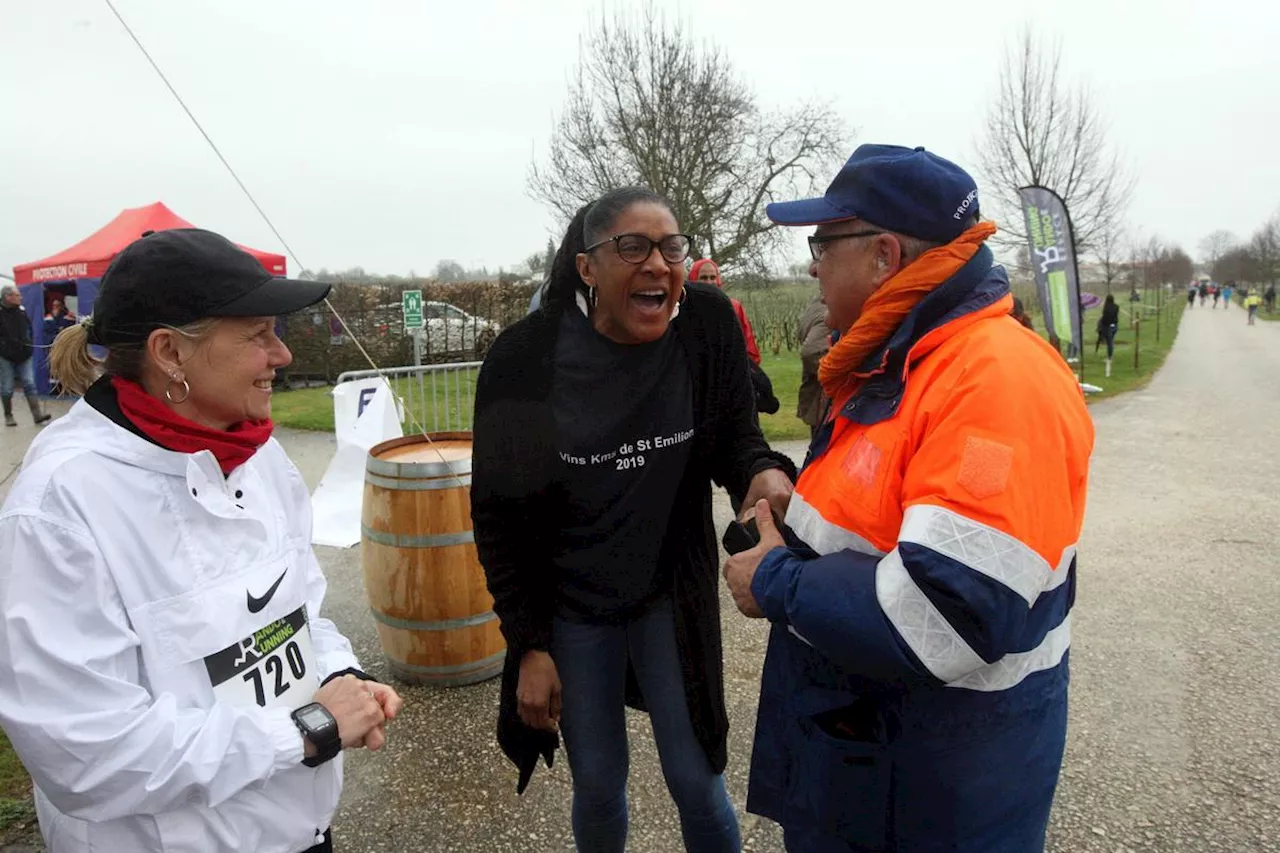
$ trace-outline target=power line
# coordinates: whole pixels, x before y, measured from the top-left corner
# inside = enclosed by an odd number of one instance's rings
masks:
[[[189,118],[267,225],[300,269],[306,269],[274,224],[189,108],[117,9],[111,0],[103,0],[107,5]]]
[[[200,123],[147,50],[110,0],[103,0],[149,63],[247,198],[300,270],[305,268],[298,257]],[[376,363],[340,313],[336,309],[331,300],[326,297],[324,302],[371,368],[377,372],[386,384],[388,392],[394,394],[393,388],[383,369]],[[413,411],[409,409],[408,413],[411,426],[426,439],[428,444],[440,457],[459,484],[464,483],[451,461],[435,447],[435,443],[427,433],[423,424],[419,423]]]

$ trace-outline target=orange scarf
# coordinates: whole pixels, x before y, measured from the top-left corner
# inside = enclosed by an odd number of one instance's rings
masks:
[[[974,256],[985,241],[997,230],[994,223],[985,221],[975,225],[950,243],[929,250],[888,280],[867,299],[857,320],[820,361],[818,376],[826,395],[839,406],[857,389],[862,380],[874,373],[859,373],[858,369],[868,357],[884,344],[921,300],[948,280]]]

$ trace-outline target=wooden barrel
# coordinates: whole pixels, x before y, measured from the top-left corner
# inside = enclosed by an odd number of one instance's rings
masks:
[[[393,439],[373,447],[368,457],[363,498],[361,555],[366,591],[384,655],[394,676],[407,683],[455,686],[476,683],[500,674],[506,649],[476,550],[470,512],[472,438],[470,432],[444,432]]]

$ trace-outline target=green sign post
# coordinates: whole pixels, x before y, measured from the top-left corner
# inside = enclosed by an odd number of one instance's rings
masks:
[[[424,325],[422,292],[418,290],[404,291],[402,298],[402,307],[405,329],[409,330],[422,329]]]

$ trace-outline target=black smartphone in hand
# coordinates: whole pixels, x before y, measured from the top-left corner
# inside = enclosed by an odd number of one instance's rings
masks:
[[[723,536],[722,543],[727,553],[733,555],[755,547],[760,541],[755,519],[753,518],[744,523],[734,520],[730,522]]]

